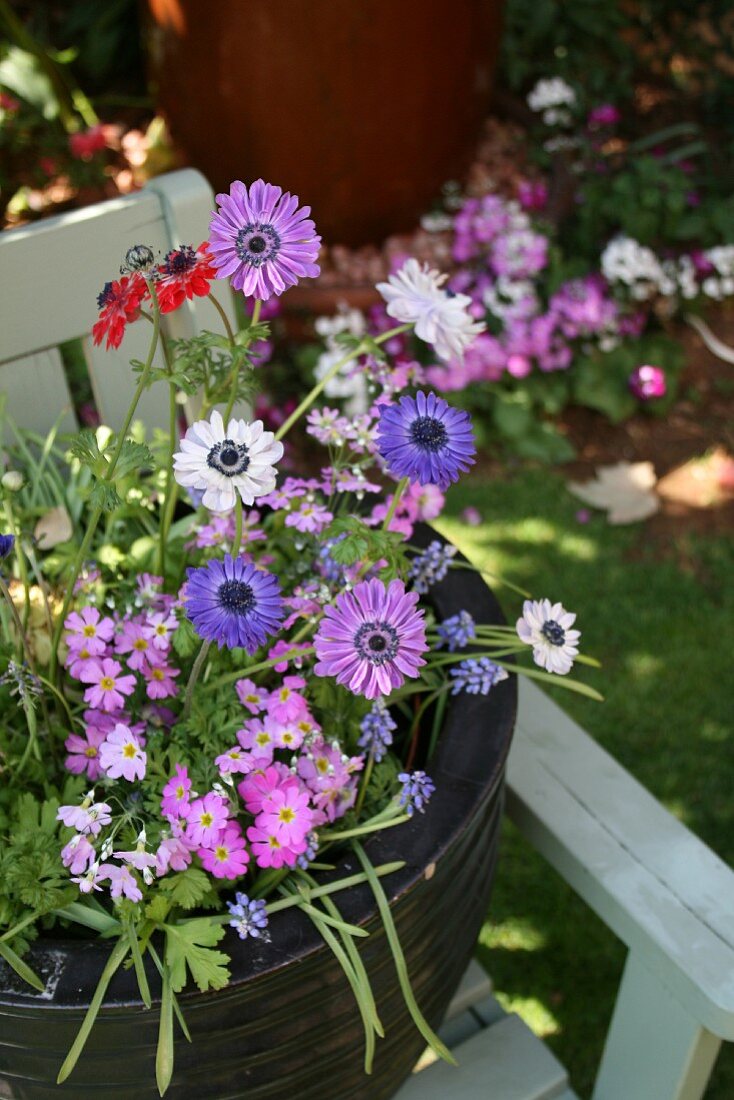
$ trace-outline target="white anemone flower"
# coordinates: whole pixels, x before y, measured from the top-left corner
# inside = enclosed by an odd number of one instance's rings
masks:
[[[439,358],[445,361],[455,358],[462,359],[464,351],[485,328],[483,324],[474,320],[468,311],[471,301],[469,296],[461,294],[452,295],[441,287],[448,277],[411,258],[385,282],[377,284],[377,289],[386,302],[388,315],[403,323],[413,324],[418,337],[433,346]]]
[[[549,672],[563,675],[569,672],[578,653],[577,643],[580,637],[580,631],[571,629],[576,619],[576,615],[566,611],[560,603],[552,604],[547,598],[539,601],[526,600],[523,605],[523,616],[517,620],[516,627],[520,641],[533,646],[533,658],[535,663]]]
[[[176,479],[181,486],[196,491],[203,491],[203,506],[215,512],[227,512],[234,509],[237,491],[245,505],[252,505],[256,498],[269,494],[276,488],[276,472],[274,465],[283,455],[283,444],[276,441],[273,433],[264,430],[263,422],[259,420],[249,423],[243,419],[232,418],[225,429],[221,414],[214,410],[209,421],[201,420],[191,425],[181,443],[181,450],[174,455],[174,470]]]

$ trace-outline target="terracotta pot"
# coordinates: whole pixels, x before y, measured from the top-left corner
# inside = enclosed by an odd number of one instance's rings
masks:
[[[334,895],[344,920],[365,926],[371,935],[358,943],[387,1037],[378,1041],[373,1075],[363,1074],[363,1031],[354,998],[340,966],[305,915],[293,909],[282,911],[271,920],[272,943],[227,937],[225,945],[232,958],[230,986],[213,994],[184,993],[179,999],[194,1041],[190,1046],[177,1033],[176,1070],[166,1100],[237,1100],[279,1100],[292,1095],[302,1100],[386,1100],[398,1089],[425,1046],[405,1007],[386,937],[370,888],[365,886]],[[515,719],[517,688],[513,677],[497,685],[488,696],[460,694],[451,700],[430,772],[437,786],[427,814],[373,836],[365,846],[374,865],[404,859],[405,868],[383,880],[417,1000],[432,1026],[437,1026],[467,965],[485,915],[495,868],[503,802],[504,771]],[[28,988],[0,960],[0,1097],[16,1100],[52,1100],[62,1093],[78,1100],[158,1100],[154,1071],[159,1013],[144,1011],[132,969],[116,972],[90,1040],[70,1079],[60,1088],[53,1081],[84,1016],[111,947],[105,941],[41,939],[32,946],[27,961],[48,984],[44,996]],[[477,573],[453,569],[430,593],[440,619],[469,607],[480,623],[504,622],[496,600]],[[342,877],[359,869],[354,858],[343,857],[333,875]],[[437,535],[425,528],[415,530],[414,541],[423,546]],[[147,967],[154,1002],[161,986],[155,970]]]
[[[460,177],[469,163],[489,101],[490,84],[499,41],[502,0],[293,0],[147,0],[152,22],[149,50],[157,100],[186,159],[206,175],[216,190],[225,190],[233,179],[251,180],[261,176],[300,196],[311,208],[326,243],[361,244],[412,228],[448,178]]]

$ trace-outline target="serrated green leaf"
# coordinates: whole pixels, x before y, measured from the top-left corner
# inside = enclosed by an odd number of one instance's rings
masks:
[[[228,968],[229,956],[212,948],[224,936],[224,928],[213,924],[207,917],[190,920],[176,925],[166,925],[166,962],[171,972],[171,986],[174,992],[179,992],[185,987],[187,980],[187,968],[201,993],[210,989],[220,989],[228,984],[230,976]]]
[[[99,508],[104,511],[109,512],[113,511],[123,503],[114,485],[103,481],[97,481],[90,492],[89,499],[91,505],[95,508]]]
[[[175,650],[178,655],[185,658],[192,655],[196,649],[200,646],[200,640],[191,623],[188,619],[182,619],[172,637],[172,643]]]
[[[195,868],[188,868],[187,870],[165,877],[160,883],[160,888],[168,894],[173,905],[178,905],[185,909],[190,909],[196,906],[209,892],[211,888],[209,878],[202,870]]]
[[[154,465],[153,457],[149,449],[145,444],[126,439],[123,443],[114,471],[114,478],[122,478],[132,473],[138,473],[143,469]]]

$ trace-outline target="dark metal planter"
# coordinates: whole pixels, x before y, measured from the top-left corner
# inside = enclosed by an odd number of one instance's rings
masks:
[[[291,908],[271,920],[272,943],[238,940],[233,934],[224,941],[232,957],[232,983],[219,993],[183,995],[180,1000],[194,1043],[177,1036],[175,1075],[167,1096],[174,1100],[284,1100],[386,1100],[398,1089],[425,1045],[405,1008],[387,942],[370,889],[365,886],[334,896],[344,919],[365,926],[372,934],[359,944],[387,1037],[378,1041],[373,1075],[363,1074],[363,1030],[352,994],[340,967],[307,918]],[[371,838],[366,848],[374,865],[402,858],[405,869],[383,880],[419,1004],[432,1026],[439,1023],[468,962],[487,907],[495,867],[502,806],[504,769],[515,719],[517,682],[511,677],[485,697],[461,694],[450,701],[440,742],[430,770],[437,788],[426,814]],[[158,1096],[154,1076],[159,1013],[142,1007],[133,971],[118,971],[81,1059],[65,1086],[55,1086],[55,1077],[81,1022],[110,949],[103,941],[46,940],[35,944],[27,961],[49,984],[43,997],[22,984],[5,968],[0,970],[0,1097],[15,1100],[45,1100],[64,1094],[81,1100],[151,1100]],[[497,602],[477,573],[454,569],[431,593],[441,619],[464,608],[484,623],[503,621]],[[360,870],[353,859],[341,860],[339,876]],[[423,544],[436,535],[421,530],[415,538]],[[156,974],[150,969],[152,990],[160,988]]]

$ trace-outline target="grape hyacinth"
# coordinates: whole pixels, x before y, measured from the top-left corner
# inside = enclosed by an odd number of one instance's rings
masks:
[[[414,591],[421,595],[427,593],[431,587],[445,577],[457,549],[453,545],[434,540],[423,553],[418,555],[412,560],[408,575],[413,584]]]
[[[399,803],[409,817],[413,816],[415,809],[424,814],[425,807],[435,790],[435,785],[428,775],[423,770],[417,770],[410,773],[402,772],[397,777],[398,781],[402,783],[403,787],[399,797]]]
[[[469,694],[476,694],[487,695],[494,685],[508,678],[508,671],[493,662],[487,657],[467,659],[450,670],[450,675],[454,678],[452,686],[452,695],[465,691]]]
[[[464,648],[476,635],[474,619],[465,609],[446,619],[438,625],[437,630],[440,639],[436,648],[440,648],[446,643],[450,652]]]
[[[229,921],[229,925],[236,930],[241,940],[249,937],[262,939],[266,941],[270,939],[267,929],[269,919],[266,910],[266,902],[262,899],[250,899],[245,893],[235,892],[235,903],[228,901],[227,905],[233,919]]]
[[[372,709],[363,717],[360,723],[361,735],[358,742],[359,747],[371,753],[376,762],[381,762],[393,740],[393,732],[397,726],[385,704],[383,698],[378,698],[373,705]]]

